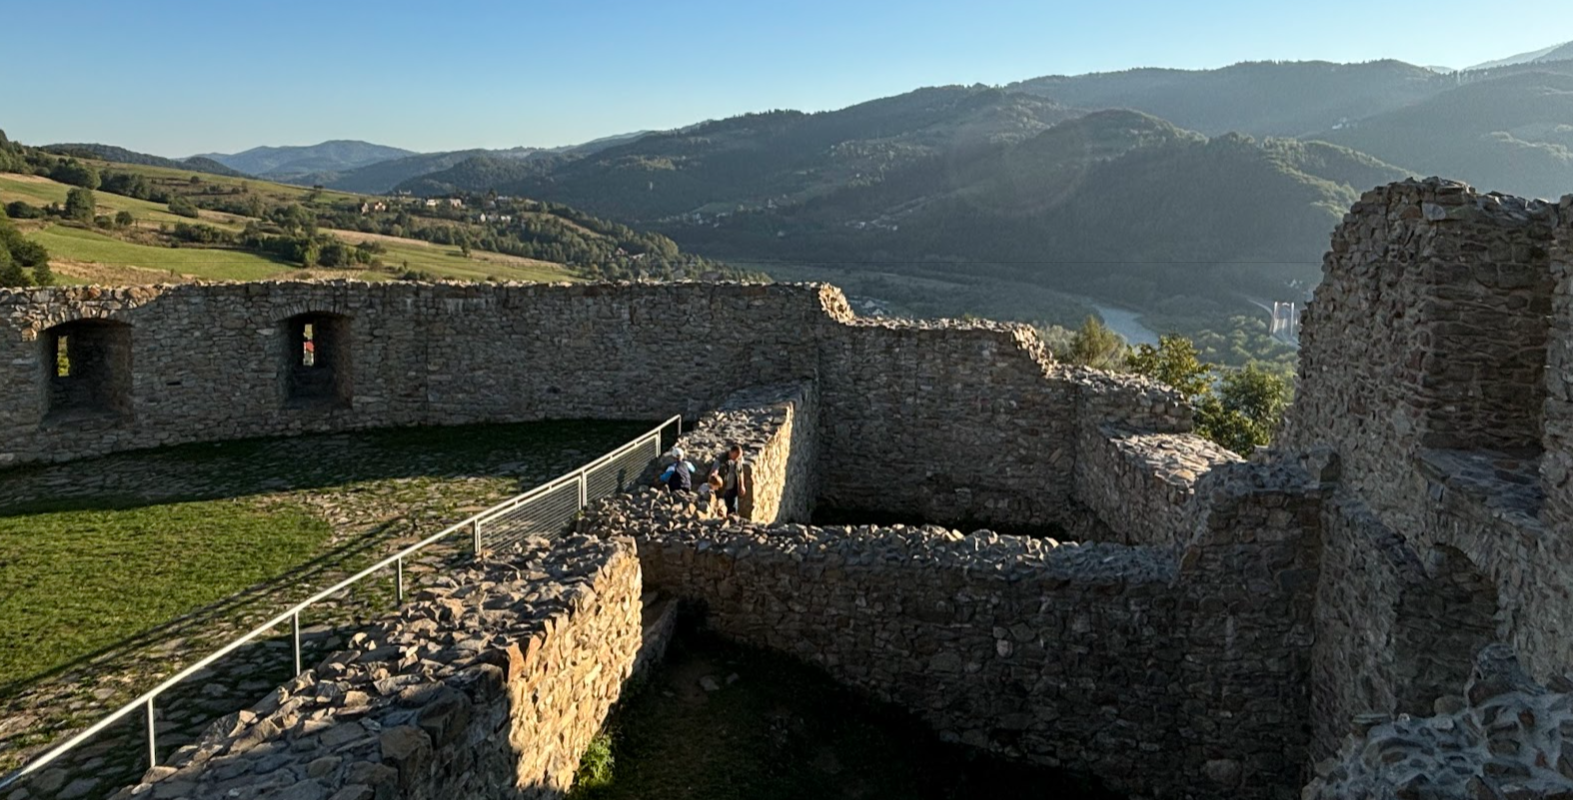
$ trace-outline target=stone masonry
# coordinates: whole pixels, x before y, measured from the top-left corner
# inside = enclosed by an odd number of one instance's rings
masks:
[[[640,567],[628,542],[579,537],[551,546],[542,540],[521,554],[479,564],[446,580],[443,588],[424,590],[397,616],[353,637],[350,648],[332,655],[255,706],[216,723],[200,743],[182,749],[168,764],[151,769],[140,785],[123,789],[118,797],[287,798],[294,800],[370,800],[374,798],[558,798],[568,791],[582,754],[633,670],[641,645]]]

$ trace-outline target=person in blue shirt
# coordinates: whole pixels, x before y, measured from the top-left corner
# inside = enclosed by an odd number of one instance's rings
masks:
[[[657,484],[666,488],[670,491],[682,491],[686,492],[692,490],[692,479],[695,469],[692,463],[685,460],[684,451],[678,447],[674,447],[669,454],[671,462],[660,475],[657,480]]]

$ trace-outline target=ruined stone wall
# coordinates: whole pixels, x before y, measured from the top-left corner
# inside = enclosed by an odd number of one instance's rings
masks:
[[[1075,385],[1052,374],[1051,363],[1038,339],[1027,327],[986,322],[938,323],[858,319],[844,323],[840,334],[824,342],[820,387],[822,402],[822,447],[835,457],[823,460],[823,503],[838,510],[894,513],[951,524],[986,521],[1001,525],[1040,526],[1057,522],[1073,492]]]
[[[1158,433],[1189,430],[1189,414],[1170,393],[1139,379],[1101,377],[1093,371],[1055,367],[1030,327],[986,322],[856,320],[837,289],[816,285],[664,284],[550,285],[266,282],[260,283],[114,288],[0,289],[0,364],[9,365],[0,387],[0,466],[196,441],[387,426],[593,417],[658,419],[680,412],[692,419],[743,388],[810,381],[816,384],[800,411],[820,420],[818,445],[837,456],[823,460],[806,448],[798,458],[816,460],[824,498],[831,506],[1022,528],[1062,523],[1075,501],[1078,415]],[[49,420],[51,328],[84,318],[128,325],[130,370],[123,412]],[[318,320],[317,361],[332,368],[315,372],[299,364],[302,320]],[[292,396],[307,378],[336,385],[315,387],[312,403]],[[693,346],[671,346],[674,325]]]
[[[54,460],[171,443],[378,426],[597,417],[654,419],[712,408],[736,388],[814,374],[814,338],[801,335],[825,316],[820,288],[723,285],[484,285],[333,282],[0,290],[0,362],[9,365],[6,381],[0,382],[0,463]],[[45,423],[43,332],[56,324],[82,318],[114,320],[132,325],[130,416],[51,425]],[[349,358],[354,367],[351,408],[288,408],[285,397],[291,344],[285,321],[312,311],[349,317]],[[673,349],[669,332],[674,324],[703,345]]]
[[[1556,675],[1547,686],[1538,684],[1521,667],[1511,649],[1498,643],[1480,650],[1466,687],[1438,702],[1434,715],[1392,718],[1373,715],[1358,721],[1338,755],[1316,766],[1316,777],[1301,795],[1306,800],[1343,800],[1422,797],[1437,800],[1476,800],[1480,798],[1560,798],[1573,796],[1573,745],[1568,735],[1573,726],[1573,684],[1566,675]]]
[[[1573,194],[1561,199],[1558,210],[1559,223],[1550,261],[1555,288],[1553,298],[1552,330],[1548,347],[1547,390],[1544,414],[1544,455],[1541,462],[1542,485],[1546,494],[1545,520],[1552,529],[1573,530]]]
[[[1191,411],[1171,389],[1130,376],[1112,375],[1084,369],[1077,376],[1078,397],[1075,484],[1076,499],[1100,520],[1106,532],[1078,529],[1079,534],[1105,537],[1131,544],[1181,546],[1187,542],[1191,527],[1186,517],[1197,479],[1215,466],[1240,460],[1238,456],[1189,432],[1191,428]]]
[[[1422,581],[1423,567],[1406,544],[1353,498],[1339,498],[1325,504],[1322,524],[1323,552],[1317,590],[1316,633],[1311,676],[1313,738],[1312,759],[1329,757],[1346,736],[1351,720],[1373,711],[1390,712],[1397,707],[1397,676],[1398,602],[1408,587]]]
[[[914,711],[947,738],[1012,757],[1091,774],[1120,791],[1291,798],[1300,786],[1310,733],[1308,680],[1320,496],[1300,475],[1281,468],[1240,464],[1202,482],[1206,509],[1182,560],[1173,548],[1066,543],[980,531],[970,535],[938,528],[766,526],[709,519],[655,491],[610,500],[593,509],[578,529],[636,539],[647,582],[704,606],[710,626],[727,636],[801,657],[853,686]]]
[[[223,719],[199,742],[147,773],[141,785],[123,789],[116,797],[276,797],[297,800],[371,800],[375,798],[560,798],[566,794],[581,756],[620,693],[641,648],[641,572],[630,542],[577,538],[461,572],[442,589],[425,590],[397,616],[353,637],[350,646],[274,692],[253,709]]]
[[[1394,184],[1363,195],[1335,234],[1301,339],[1299,386],[1282,441],[1300,452],[1324,446],[1337,454],[1336,500],[1324,518],[1326,548],[1320,582],[1316,672],[1316,752],[1325,754],[1357,714],[1421,713],[1440,697],[1460,692],[1467,677],[1467,654],[1496,638],[1513,644],[1534,674],[1546,676],[1573,660],[1565,633],[1573,618],[1565,588],[1573,577],[1573,548],[1554,523],[1555,465],[1566,461],[1567,442],[1558,440],[1559,393],[1567,396],[1558,354],[1572,307],[1553,307],[1552,265],[1561,258],[1552,238],[1567,229],[1563,211],[1554,205],[1477,192],[1460,184],[1432,179]]]
[[[1551,285],[1547,254],[1555,216],[1545,204],[1477,193],[1462,184],[1435,180],[1395,183],[1364,194],[1334,234],[1321,283],[1302,329],[1298,393],[1286,423],[1285,444],[1294,447],[1333,444],[1342,458],[1345,480],[1382,516],[1406,513],[1409,500],[1393,495],[1420,448],[1511,450],[1537,447],[1540,440]]]
[[[1213,468],[1240,460],[1239,456],[1194,434],[1144,433],[1115,425],[1087,425],[1078,442],[1076,481],[1078,499],[1094,512],[1122,543],[1181,547],[1187,542],[1190,531],[1187,520],[1198,479]]]

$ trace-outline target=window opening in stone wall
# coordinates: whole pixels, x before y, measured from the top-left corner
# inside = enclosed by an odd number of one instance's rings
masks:
[[[56,341],[55,378],[69,378],[71,373],[69,338],[69,334],[60,334]]]
[[[326,408],[345,408],[350,407],[352,366],[349,351],[349,319],[339,315],[319,313],[299,315],[290,319],[286,325],[288,363],[285,372],[285,403],[291,407]]]
[[[45,420],[49,422],[96,416],[128,416],[131,411],[131,326],[121,323],[99,320],[80,320],[52,327],[41,337],[45,350],[43,361],[46,373],[47,389]]]
[[[314,341],[314,326],[310,323],[306,323],[303,327],[301,347],[301,364],[307,367],[311,367],[315,366]]]

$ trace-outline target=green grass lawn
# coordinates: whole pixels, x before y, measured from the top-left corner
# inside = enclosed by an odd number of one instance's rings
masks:
[[[236,250],[195,248],[171,248],[127,242],[90,230],[56,224],[31,233],[29,237],[44,245],[54,259],[162,270],[208,280],[258,280],[281,276],[297,270],[295,266],[254,253]]]
[[[358,521],[333,540],[322,500],[339,516],[364,508],[379,527],[388,519],[419,518],[431,533],[513,493],[544,482],[618,446],[651,427],[643,422],[550,421],[518,424],[407,428],[183,445],[53,465],[29,465],[0,472],[0,485],[45,500],[0,507],[0,695],[108,647],[136,639],[161,625],[265,582],[300,583],[301,576],[284,577],[300,566],[348,573],[365,566],[390,549]],[[282,609],[281,601],[259,598],[268,616]],[[80,491],[49,490],[68,475]]]
[[[158,203],[126,197],[99,190],[94,192],[96,213],[113,217],[119,211],[129,211],[141,225],[178,222],[193,223],[198,221],[170,213],[166,204]],[[63,205],[70,186],[56,182],[0,173],[0,206],[18,199],[40,207],[52,202]],[[201,222],[232,231],[240,231],[243,225],[232,222],[230,216],[203,210]]]
[[[312,558],[331,533],[328,523],[300,509],[262,511],[245,500],[222,500],[105,509],[102,502],[66,505],[47,512],[0,517],[0,655],[0,686],[23,681],[278,575]]]

